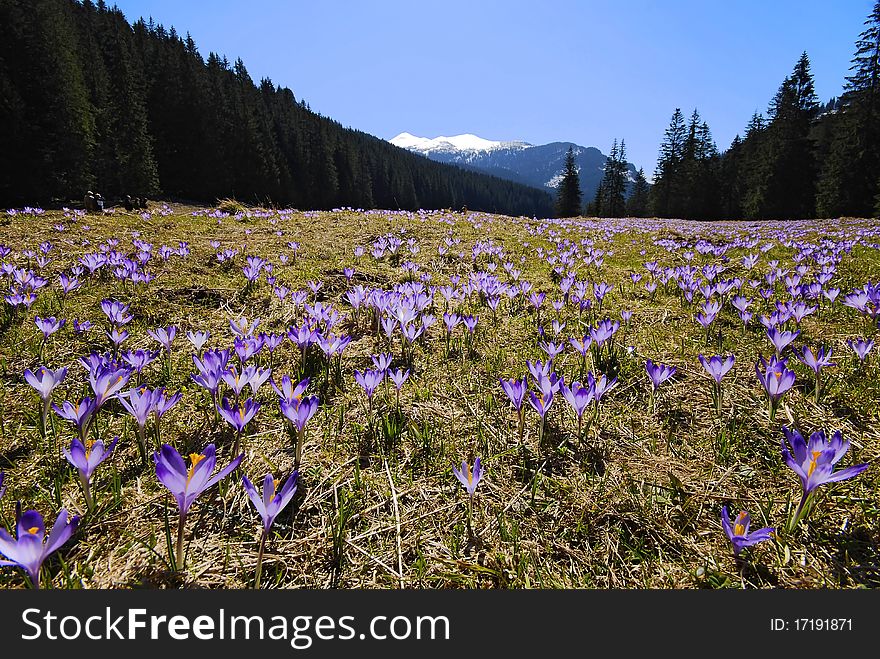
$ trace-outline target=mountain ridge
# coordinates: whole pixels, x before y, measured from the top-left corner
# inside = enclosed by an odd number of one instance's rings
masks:
[[[580,177],[581,188],[585,200],[590,200],[595,194],[604,174],[604,167],[608,157],[595,147],[587,147],[571,142],[560,141],[537,145],[522,141],[512,140],[498,141],[485,139],[470,133],[432,138],[420,137],[407,132],[403,132],[388,140],[390,143],[438,162],[457,165],[466,169],[486,173],[515,182],[535,187],[554,194],[563,174],[565,157],[569,147],[573,150]],[[637,173],[635,166],[628,162],[629,184],[634,181]]]

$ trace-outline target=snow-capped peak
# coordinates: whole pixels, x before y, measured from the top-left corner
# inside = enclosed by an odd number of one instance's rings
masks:
[[[485,139],[472,134],[463,134],[449,137],[441,136],[434,138],[429,138],[414,136],[406,131],[388,141],[399,147],[414,151],[424,152],[443,151],[491,151],[508,148],[525,148],[532,145],[519,141],[494,141]]]

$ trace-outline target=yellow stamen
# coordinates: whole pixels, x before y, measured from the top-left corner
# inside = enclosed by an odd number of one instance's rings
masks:
[[[27,532],[32,535],[36,535],[38,533],[39,529],[38,527],[32,527],[28,529]]]
[[[734,528],[734,535],[739,536],[745,536],[745,527],[743,523],[746,516],[746,512],[742,511],[738,516],[735,523]]]
[[[813,471],[817,468],[817,458],[821,455],[822,451],[812,451],[812,457],[809,468],[807,474],[808,477],[812,475]]]
[[[93,447],[96,441],[96,440],[87,439],[85,445],[85,455],[87,460]]]
[[[279,482],[279,480],[273,478],[273,499],[275,495],[276,495]]]
[[[465,464],[467,477],[469,484],[473,484],[473,476],[470,465]]]
[[[190,454],[191,467],[188,469],[187,478],[187,486],[194,474],[194,470],[199,463],[207,457],[202,454]]]

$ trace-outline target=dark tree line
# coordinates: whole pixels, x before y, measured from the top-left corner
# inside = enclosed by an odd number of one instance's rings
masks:
[[[738,134],[724,154],[718,152],[708,126],[694,109],[689,121],[676,108],[661,145],[647,212],[656,216],[695,219],[777,219],[852,216],[866,217],[880,215],[880,2],[876,3],[860,36],[842,95],[822,105],[817,99],[808,56],[803,53],[768,105],[766,117],[756,111],[741,138]],[[628,209],[637,216],[636,208]]]
[[[105,197],[161,195],[209,203],[231,195],[239,200],[307,208],[357,207],[366,208],[467,208],[517,215],[552,215],[552,198],[541,190],[432,161],[321,116],[295,98],[293,92],[266,79],[255,85],[240,58],[233,63],[212,52],[204,60],[191,37],[142,19],[130,25],[120,10],[86,0],[0,0],[0,25],[4,26],[0,55],[0,205],[33,204],[81,199],[86,189],[100,190]]]

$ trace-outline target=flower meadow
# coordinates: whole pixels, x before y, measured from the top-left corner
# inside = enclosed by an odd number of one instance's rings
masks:
[[[0,587],[7,588],[769,588],[854,588],[880,585],[878,468],[880,228],[863,220],[695,223],[679,221],[515,218],[470,212],[225,210],[163,205],[142,213],[9,209],[0,226],[0,270],[4,297],[0,321]]]

